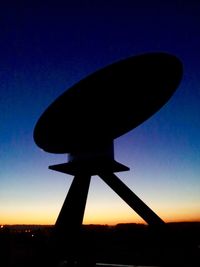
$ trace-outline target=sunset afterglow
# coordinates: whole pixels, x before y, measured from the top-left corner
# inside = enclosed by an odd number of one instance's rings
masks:
[[[154,4],[147,1],[145,5],[139,1],[115,1],[114,5],[108,2],[89,5],[78,5],[66,2],[66,8],[39,5],[35,8],[17,5],[11,6],[7,9],[1,8],[1,23],[0,90],[0,134],[1,138],[0,153],[0,224],[54,224],[56,220],[73,179],[72,176],[56,172],[48,169],[49,165],[67,162],[67,155],[52,154],[44,152],[34,143],[33,132],[36,122],[44,111],[59,95],[86,76],[116,61],[138,54],[157,51],[167,52],[176,55],[183,62],[184,74],[179,87],[170,100],[153,116],[133,130],[114,140],[115,159],[130,168],[129,172],[115,173],[123,182],[166,222],[185,221],[200,221],[200,86],[200,36],[199,32],[200,18],[200,1],[158,1]],[[90,224],[145,223],[142,219],[128,206],[98,177],[94,175],[92,179],[83,223]],[[70,112],[81,112],[77,106]]]

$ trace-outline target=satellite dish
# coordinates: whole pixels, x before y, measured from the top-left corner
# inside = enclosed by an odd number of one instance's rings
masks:
[[[166,103],[175,91],[182,77],[182,64],[175,56],[164,53],[150,53],[131,57],[112,64],[90,75],[67,90],[50,105],[40,118],[35,128],[34,137],[36,144],[41,148],[48,152],[55,153],[69,153],[84,148],[92,147],[97,144],[105,144],[133,129],[150,117]]]
[[[66,91],[51,104],[39,119],[35,127],[34,134],[34,139],[37,145],[45,151],[51,153],[69,153],[69,162],[48,167],[51,169],[73,175],[75,176],[57,220],[55,227],[59,238],[67,240],[68,255],[73,255],[77,245],[76,238],[82,223],[91,176],[97,174],[134,210],[150,225],[160,226],[164,224],[163,220],[156,214],[121,181],[113,172],[130,170],[129,168],[114,160],[113,140],[130,131],[145,121],[161,108],[169,100],[176,90],[182,78],[182,64],[176,56],[166,53],[148,53],[131,57],[114,63],[90,75],[77,83]]]

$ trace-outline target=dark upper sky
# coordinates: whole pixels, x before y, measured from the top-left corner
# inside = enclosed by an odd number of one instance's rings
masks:
[[[125,182],[148,203],[154,207],[167,219],[180,212],[180,216],[197,217],[197,211],[200,207],[200,184],[199,180],[200,162],[200,88],[200,3],[196,1],[127,1],[65,1],[60,6],[58,2],[45,4],[28,1],[24,3],[16,1],[13,5],[2,6],[0,10],[0,114],[0,136],[1,140],[0,153],[1,168],[0,175],[0,211],[4,222],[17,221],[15,215],[21,214],[25,222],[32,206],[33,221],[40,213],[45,215],[39,220],[52,223],[57,215],[69,185],[71,180],[57,173],[50,172],[46,167],[51,164],[64,161],[65,156],[58,156],[45,153],[39,150],[33,142],[33,129],[40,115],[55,98],[80,79],[102,67],[117,60],[145,52],[164,51],[177,55],[182,61],[184,66],[184,76],[181,84],[175,95],[163,109],[151,119],[133,131],[116,141],[116,157],[125,164],[131,166],[131,172],[120,175],[125,177]],[[94,179],[89,202],[102,206],[101,197],[103,185]],[[110,198],[110,191],[107,199],[112,203],[118,202]],[[92,205],[88,203],[88,212],[92,209]],[[174,204],[176,211],[171,208]],[[49,213],[42,212],[49,209]]]

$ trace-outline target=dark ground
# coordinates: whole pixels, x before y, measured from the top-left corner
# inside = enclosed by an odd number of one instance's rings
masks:
[[[79,252],[79,258],[84,262],[84,266],[89,267],[88,259],[98,262],[125,264],[155,266],[200,266],[200,222],[198,223],[175,223],[167,224],[165,231],[152,229],[146,225],[138,224],[119,224],[114,227],[98,225],[84,225],[81,234],[81,241],[76,245],[80,248]],[[55,247],[52,249],[50,241],[53,230],[53,226],[4,226],[0,231],[0,267],[45,267],[54,266],[53,262]]]

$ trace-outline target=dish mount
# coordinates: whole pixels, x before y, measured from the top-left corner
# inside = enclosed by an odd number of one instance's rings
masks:
[[[75,176],[56,222],[55,227],[56,236],[59,244],[62,244],[59,249],[63,250],[63,254],[67,255],[68,260],[74,261],[77,256],[77,247],[80,229],[82,224],[89,187],[92,175],[97,175],[110,187],[138,214],[150,225],[157,227],[161,227],[166,223],[152,210],[121,181],[114,173],[129,170],[129,168],[114,160],[114,148],[113,143],[115,139],[138,126],[160,109],[171,97],[179,85],[182,75],[182,65],[178,58],[167,53],[148,53],[125,59],[110,65],[90,75],[73,86],[51,104],[38,120],[34,132],[34,140],[39,147],[50,153],[68,153],[68,162],[61,164],[49,166],[50,169]]]

